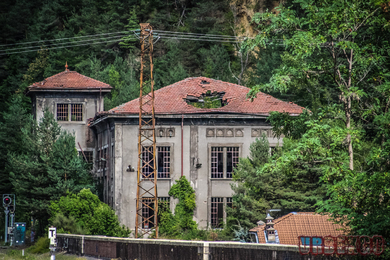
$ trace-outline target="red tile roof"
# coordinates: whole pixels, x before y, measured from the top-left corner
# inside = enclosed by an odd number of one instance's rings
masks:
[[[247,99],[247,95],[250,90],[249,88],[235,84],[212,79],[204,77],[197,77],[193,78],[188,78],[155,91],[155,114],[183,114],[214,113],[237,113],[263,115],[269,115],[270,111],[286,112],[293,114],[301,114],[304,108],[297,105],[291,102],[285,102],[263,93],[259,92],[253,102]],[[198,97],[202,94],[204,94],[208,91],[215,92],[225,92],[223,99],[227,101],[227,105],[219,108],[197,108],[191,105],[187,104],[186,100],[187,96],[193,96]],[[135,99],[103,113],[128,114],[139,114],[139,99]]]
[[[329,220],[329,216],[317,214],[313,212],[300,212],[296,213],[290,213],[275,220],[273,220],[275,230],[276,230],[279,238],[280,244],[298,245],[298,237],[302,235],[307,236],[325,236],[329,235],[336,236],[346,234],[341,230],[346,229],[343,226],[336,224]],[[257,232],[259,240],[259,243],[266,243],[264,232],[265,224],[254,228],[249,231]]]
[[[64,70],[65,71],[52,76],[40,82],[33,83],[32,85],[28,87],[29,91],[50,90],[99,90],[101,89],[105,91],[110,90],[112,87],[109,85],[100,81],[91,78],[80,74],[75,71]]]

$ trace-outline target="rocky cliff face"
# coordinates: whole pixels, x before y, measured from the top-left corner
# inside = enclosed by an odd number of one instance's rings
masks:
[[[275,12],[275,7],[280,6],[278,5],[284,1],[282,0],[233,0],[230,2],[230,6],[233,16],[234,20],[235,30],[237,36],[246,36],[251,37],[256,35],[256,30],[255,26],[252,22],[253,15],[258,12],[263,12],[267,10],[271,10],[271,11]]]

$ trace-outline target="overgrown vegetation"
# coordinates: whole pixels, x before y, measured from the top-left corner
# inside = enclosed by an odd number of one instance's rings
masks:
[[[130,233],[129,229],[119,223],[118,218],[113,210],[106,204],[100,201],[97,195],[95,195],[88,189],[83,189],[78,193],[69,193],[55,201],[52,201],[50,207],[51,219],[52,223],[56,225],[59,233],[87,234],[88,235],[101,235],[121,237],[128,237]]]

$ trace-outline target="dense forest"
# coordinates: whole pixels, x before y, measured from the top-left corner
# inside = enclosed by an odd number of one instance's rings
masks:
[[[73,70],[111,85],[114,89],[105,101],[105,110],[139,96],[139,44],[131,31],[138,29],[140,22],[149,22],[155,30],[175,32],[179,34],[203,34],[246,37],[245,41],[234,42],[178,39],[174,37],[161,37],[154,45],[155,83],[157,89],[191,76],[204,76],[250,87],[252,96],[261,91],[305,107],[308,111],[293,119],[289,115],[273,113],[269,120],[276,135],[285,135],[284,146],[275,150],[271,157],[265,150],[267,140],[259,140],[252,146],[251,157],[242,159],[236,170],[233,202],[236,206],[230,213],[228,226],[233,229],[237,221],[249,229],[271,207],[283,208],[283,212],[296,211],[319,211],[332,213],[335,220],[345,223],[353,233],[369,235],[378,234],[390,238],[390,172],[390,130],[389,98],[390,92],[390,2],[383,0],[327,1],[323,0],[265,1],[235,0],[199,1],[187,0],[93,0],[59,0],[47,1],[5,0],[0,3],[2,27],[0,37],[0,141],[3,148],[0,154],[0,193],[10,193],[21,187],[23,180],[11,173],[17,167],[14,158],[28,158],[23,146],[28,145],[26,131],[38,132],[40,125],[31,126],[29,99],[24,96],[27,86],[64,70],[65,62]],[[39,137],[30,142],[39,144]],[[57,171],[54,164],[48,171]],[[76,180],[81,184],[86,180]]]

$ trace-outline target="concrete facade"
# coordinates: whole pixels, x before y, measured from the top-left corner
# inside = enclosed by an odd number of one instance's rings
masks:
[[[211,178],[211,147],[238,147],[239,158],[249,156],[249,149],[252,142],[264,133],[268,138],[271,147],[281,145],[282,140],[274,138],[270,126],[266,121],[266,117],[260,116],[233,114],[220,115],[216,114],[202,115],[180,115],[156,116],[156,147],[170,147],[170,178],[158,178],[157,188],[159,197],[169,197],[168,193],[173,184],[181,177],[181,164],[183,159],[183,174],[190,182],[196,193],[196,208],[194,214],[194,219],[200,228],[206,228],[211,227],[211,208],[212,198],[222,198],[223,210],[223,221],[227,220],[225,211],[228,201],[232,197],[231,178]],[[121,223],[132,229],[135,227],[137,184],[138,142],[138,117],[130,115],[126,116],[113,116],[107,115],[93,122],[91,128],[96,130],[97,142],[97,152],[107,149],[104,154],[110,155],[104,158],[109,162],[104,168],[98,167],[98,176],[104,184],[104,201],[115,209]],[[173,212],[177,201],[170,199],[170,207]]]

